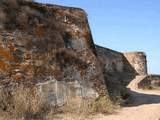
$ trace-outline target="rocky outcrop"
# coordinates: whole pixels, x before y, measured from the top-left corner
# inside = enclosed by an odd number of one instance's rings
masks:
[[[1,85],[7,85],[12,83],[27,82],[31,82],[37,85],[39,89],[40,94],[46,98],[45,96],[51,96],[47,99],[51,100],[55,100],[59,104],[65,103],[67,98],[71,97],[92,98],[96,98],[100,96],[106,96],[107,92],[104,80],[102,71],[100,67],[95,48],[88,23],[86,13],[82,9],[76,8],[53,5],[40,4],[31,2],[19,1],[7,1],[9,0],[0,2],[0,13],[1,17],[0,24],[0,80]]]

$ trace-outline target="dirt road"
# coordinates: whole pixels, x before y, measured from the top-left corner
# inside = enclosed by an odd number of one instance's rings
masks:
[[[107,116],[103,115],[99,115],[95,116],[92,120],[160,120],[160,91],[151,90],[151,91],[148,90],[146,91],[138,89],[138,85],[137,85],[139,81],[143,79],[144,76],[137,76],[128,86],[128,87],[131,91],[131,93],[134,97],[134,103],[127,107],[125,107],[119,111],[115,114],[109,115]]]
[[[121,109],[115,113],[110,115],[105,115],[101,114],[93,116],[86,116],[86,117],[79,115],[68,115],[64,117],[63,118],[62,116],[63,120],[160,120],[160,91],[152,90],[142,90],[138,89],[138,83],[146,76],[138,76],[133,80],[132,80],[130,84],[128,86],[133,97],[133,103],[128,106]]]

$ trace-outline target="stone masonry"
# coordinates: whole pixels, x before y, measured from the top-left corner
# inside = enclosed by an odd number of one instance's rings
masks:
[[[36,85],[39,91],[39,94],[51,104],[56,105],[54,104],[62,105],[66,103],[68,99],[77,97],[84,98],[97,98],[107,96],[108,98],[108,91],[105,80],[109,79],[106,74],[108,74],[117,80],[124,75],[132,74],[133,75],[142,75],[147,74],[146,55],[140,52],[130,53],[122,53],[98,46],[95,46],[92,37],[85,11],[79,8],[67,7],[55,5],[45,4],[15,0],[10,1],[8,0],[2,0],[0,3],[0,86],[6,86],[13,83],[24,83],[30,82]]]

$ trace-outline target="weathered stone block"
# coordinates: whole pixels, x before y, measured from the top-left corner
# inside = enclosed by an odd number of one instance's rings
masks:
[[[69,100],[78,97],[81,99],[85,98],[91,99],[95,99],[99,97],[99,95],[95,90],[90,87],[86,86],[86,87],[82,85],[76,81],[72,82],[58,81],[54,78],[50,77],[50,80],[45,82],[36,84],[36,85],[38,89],[38,94],[42,97],[44,101],[48,101],[45,103],[47,103],[54,106],[56,105],[61,106],[71,101]]]

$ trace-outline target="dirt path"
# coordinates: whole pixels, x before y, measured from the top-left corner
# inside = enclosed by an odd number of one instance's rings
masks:
[[[138,89],[138,83],[146,76],[137,76],[128,86],[128,88],[132,91],[130,91],[134,98],[134,99],[133,103],[129,106],[125,107],[122,109],[121,109],[114,114],[110,115],[105,115],[101,114],[93,116],[86,116],[86,117],[79,115],[69,115],[71,114],[64,116],[66,117],[62,117],[63,119],[64,120],[160,120],[160,91],[150,90],[142,90]],[[60,120],[59,118],[58,120]]]
[[[149,91],[139,90],[137,84],[146,76],[137,76],[128,86],[128,87],[131,91],[131,93],[134,97],[134,101],[133,104],[127,107],[125,107],[121,110],[115,114],[107,116],[103,115],[98,115],[93,118],[93,120],[160,120],[160,91]]]

